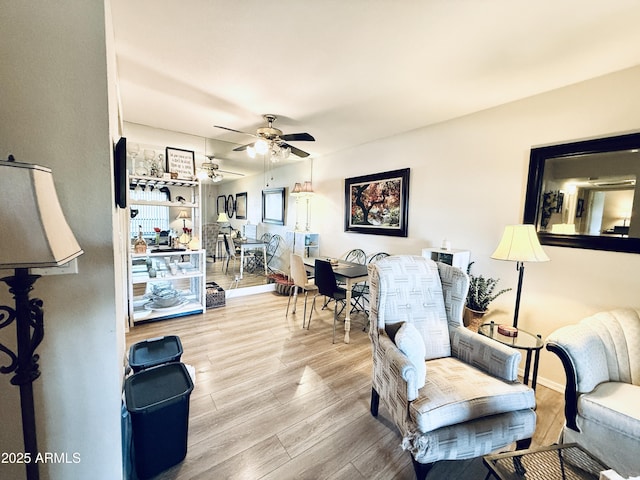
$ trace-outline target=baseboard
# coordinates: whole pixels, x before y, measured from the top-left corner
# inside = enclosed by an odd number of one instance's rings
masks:
[[[539,384],[558,392],[564,395],[565,388],[565,384],[560,384],[551,380],[547,379],[548,378],[538,376],[537,380],[537,384]],[[524,369],[519,369],[519,374],[522,378],[524,374]]]
[[[275,291],[275,283],[269,283],[271,284],[253,286],[249,287],[235,288],[225,290],[225,296],[227,299],[262,293]]]

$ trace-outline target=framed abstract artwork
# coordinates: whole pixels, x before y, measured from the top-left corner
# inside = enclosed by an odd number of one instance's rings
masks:
[[[410,168],[397,170],[349,178],[345,179],[345,231],[368,234],[407,237],[408,233],[408,208]]]

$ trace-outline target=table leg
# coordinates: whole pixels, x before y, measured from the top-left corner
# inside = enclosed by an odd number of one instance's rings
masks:
[[[244,256],[244,252],[245,252],[244,246],[241,246],[240,251],[241,251],[240,262],[240,272],[239,279],[242,279],[243,277]]]
[[[525,359],[524,381],[523,383],[526,385],[529,385],[529,377],[531,362],[531,349],[527,349],[526,360]]]
[[[538,370],[540,353],[540,349],[537,349],[535,353],[534,362],[533,372],[532,383],[532,389],[535,391],[537,383]]]
[[[346,300],[345,311],[346,311],[345,318],[344,331],[345,329],[344,343],[350,343],[350,339],[349,334],[351,326],[350,312],[351,312],[352,287],[352,279],[346,279],[346,295],[345,302]]]
[[[268,274],[267,271],[267,259],[266,250],[266,246],[264,246],[262,247],[263,253],[263,260],[265,273],[265,277],[266,279]]]

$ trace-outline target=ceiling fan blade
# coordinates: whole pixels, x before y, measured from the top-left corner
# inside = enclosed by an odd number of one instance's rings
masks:
[[[233,132],[248,135],[253,136],[255,137],[256,135],[251,133],[245,132],[230,128],[222,126],[214,125],[214,128],[217,128]]]
[[[285,141],[315,141],[314,137],[312,136],[308,133],[295,133],[293,134],[289,134],[281,135],[280,138]]]
[[[310,154],[289,144],[283,142],[279,144],[282,147],[288,147],[293,154],[299,157],[304,158],[309,156]]]
[[[249,147],[253,147],[254,145],[254,143],[249,144],[243,145],[242,145],[232,150],[235,151],[243,151],[247,149]]]
[[[219,172],[233,175],[240,176],[245,176],[245,174],[236,172],[229,171],[218,169]]]

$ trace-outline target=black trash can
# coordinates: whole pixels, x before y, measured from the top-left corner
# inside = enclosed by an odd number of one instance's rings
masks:
[[[137,343],[131,346],[129,350],[129,364],[135,373],[148,368],[166,363],[175,362],[179,362],[183,351],[182,345],[179,337],[174,335],[166,336],[148,339]]]
[[[131,417],[133,440],[133,453],[136,472],[140,479],[147,479],[182,461],[187,453],[188,419],[189,415],[189,398],[194,386],[188,371],[183,363],[169,363],[143,370],[127,378],[125,382],[125,395],[127,407]]]

